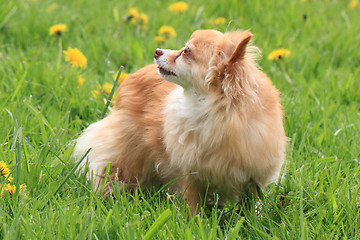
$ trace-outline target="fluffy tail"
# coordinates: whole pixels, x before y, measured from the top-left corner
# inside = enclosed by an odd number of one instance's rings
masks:
[[[108,163],[116,161],[120,154],[119,143],[119,138],[121,135],[120,125],[119,121],[121,121],[116,112],[110,113],[110,115],[103,119],[90,125],[82,134],[78,139],[73,154],[74,159],[80,161],[86,152],[91,149],[87,156],[82,161],[79,166],[77,171],[80,173],[84,173],[85,169],[87,169],[86,175],[88,180],[93,179],[93,189],[95,192],[101,190],[104,178],[104,174]]]

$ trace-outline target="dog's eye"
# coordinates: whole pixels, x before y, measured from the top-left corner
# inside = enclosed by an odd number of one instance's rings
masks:
[[[189,55],[191,53],[191,49],[190,51],[189,47],[186,47],[183,51],[184,56],[185,55]]]

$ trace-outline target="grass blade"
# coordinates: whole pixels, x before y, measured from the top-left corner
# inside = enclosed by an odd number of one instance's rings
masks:
[[[116,79],[114,83],[111,91],[107,99],[107,102],[106,103],[103,111],[101,117],[102,118],[104,117],[109,106],[112,98],[114,94],[115,90],[116,87],[120,76],[123,68],[122,65],[119,69]]]
[[[22,75],[20,80],[17,84],[17,86],[13,93],[13,94],[10,101],[13,102],[18,94],[21,88],[25,81],[27,74],[26,70],[23,75]]]
[[[50,131],[54,136],[55,134],[55,133],[53,129],[50,125],[50,124],[41,112],[34,107],[29,101],[29,100],[26,99],[23,101],[25,104],[33,113],[38,119],[41,124],[40,125],[41,131],[43,136],[44,136],[43,138],[46,142],[46,131],[44,126],[47,126]]]
[[[0,23],[0,29],[4,27],[12,16],[13,15],[14,15],[17,10],[17,8],[15,5],[8,13]]]
[[[108,162],[107,165],[106,170],[104,176],[104,181],[101,192],[103,192],[106,186],[107,182],[110,172],[111,166],[111,162]]]
[[[61,188],[66,182],[70,177],[72,175],[73,175],[76,170],[81,163],[86,157],[90,151],[92,149],[90,148],[84,155],[81,159],[76,165],[77,166],[74,166],[70,173],[66,176],[64,180],[57,189],[54,193],[53,195],[56,196],[56,195],[59,191]]]
[[[170,209],[167,209],[159,216],[150,228],[145,235],[143,239],[146,240],[148,240],[152,238],[169,219],[171,217],[172,213]]]
[[[199,227],[199,231],[200,233],[201,239],[206,240],[207,238],[206,239],[205,234],[201,219],[199,215],[197,217]]]
[[[240,229],[243,224],[245,219],[242,217],[237,223],[234,229],[232,229],[230,234],[228,238],[226,239],[229,240],[236,239],[240,230]]]

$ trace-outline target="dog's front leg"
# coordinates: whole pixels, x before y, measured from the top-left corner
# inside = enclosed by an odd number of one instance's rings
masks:
[[[203,191],[203,190],[199,185],[188,179],[185,179],[181,181],[181,185],[182,199],[184,200],[188,207],[191,215],[195,215],[199,211],[200,205],[199,205]]]

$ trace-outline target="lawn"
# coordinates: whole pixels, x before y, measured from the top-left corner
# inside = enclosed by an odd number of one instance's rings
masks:
[[[149,1],[131,0],[125,1],[65,0],[61,1],[41,0],[6,0],[0,2],[0,130],[0,177],[3,192],[0,196],[0,239],[236,239],[360,239],[360,233],[360,5],[356,6],[356,0],[287,0],[267,1],[263,0],[187,1],[188,8],[183,12],[170,11],[169,6],[176,1]],[[278,182],[267,186],[255,209],[239,214],[232,206],[208,208],[187,220],[186,209],[180,200],[170,195],[166,190],[139,191],[135,194],[115,191],[113,198],[104,199],[92,192],[90,184],[74,173],[75,164],[71,157],[74,141],[85,127],[102,118],[117,71],[122,67],[123,73],[132,73],[153,61],[154,49],[159,48],[180,49],[195,29],[212,28],[225,32],[240,29],[250,30],[254,35],[253,43],[262,50],[259,65],[281,92],[286,133],[289,138],[286,165]],[[86,58],[87,64],[83,66],[73,66],[66,60],[64,51],[68,50],[78,48]],[[269,60],[268,56],[274,49],[288,49],[291,55],[277,60]],[[49,28],[56,24],[66,24],[68,30],[50,35]],[[158,34],[161,26],[170,26],[175,30],[176,36]]]

